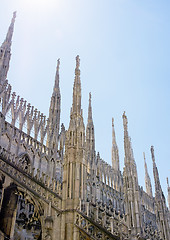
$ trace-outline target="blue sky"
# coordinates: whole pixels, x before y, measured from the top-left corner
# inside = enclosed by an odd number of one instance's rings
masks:
[[[72,90],[74,78],[75,60],[76,55],[80,54],[81,64],[82,98],[82,106],[85,125],[87,121],[88,93],[92,92],[92,102],[96,141],[96,149],[104,160],[111,163],[111,118],[115,117],[115,130],[120,153],[121,169],[123,169],[124,154],[123,145],[123,132],[122,115],[125,110],[129,123],[129,133],[131,137],[139,178],[139,184],[144,186],[144,171],[143,152],[145,152],[149,171],[154,189],[154,185],[150,149],[151,144],[155,147],[155,155],[161,182],[165,195],[167,195],[166,177],[170,176],[170,96],[170,27],[170,1],[142,0],[27,0],[1,0],[0,17],[0,43],[4,40],[12,15],[13,11],[18,11],[13,39],[11,64],[8,78],[15,91],[42,112],[47,115],[54,82],[56,63],[58,58],[61,58],[60,73],[60,82],[62,98],[62,107],[61,120],[68,128],[70,110],[72,99]]]

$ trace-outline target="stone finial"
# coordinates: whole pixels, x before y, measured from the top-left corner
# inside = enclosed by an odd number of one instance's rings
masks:
[[[75,78],[74,80],[73,93],[73,99],[71,112],[70,116],[71,115],[74,113],[76,113],[82,115],[81,104],[81,88],[80,71],[79,67],[80,65],[80,60],[78,55],[76,58]]]
[[[155,162],[154,147],[152,145],[151,147],[151,153],[153,162]]]
[[[89,94],[89,100],[91,103],[91,91]]]
[[[125,111],[124,112],[122,116],[124,125],[127,125],[128,123],[127,117]]]
[[[92,112],[91,99],[91,91],[89,94],[89,101],[88,114],[88,122],[92,120]]]
[[[80,75],[80,59],[78,54],[76,57],[76,62],[75,75],[78,76]]]
[[[127,137],[128,133],[128,122],[127,117],[125,113],[125,110],[122,116],[123,120],[124,133],[125,132],[127,133],[125,134]]]
[[[13,19],[17,18],[16,17],[16,11],[14,11],[13,14]]]
[[[60,61],[60,57],[57,61],[57,72],[59,72]]]
[[[114,118],[112,116],[112,144],[113,146],[116,142],[115,132],[114,125]]]
[[[112,127],[114,127],[114,118],[112,116]]]
[[[80,65],[80,59],[78,54],[76,57],[76,69],[79,69]]]

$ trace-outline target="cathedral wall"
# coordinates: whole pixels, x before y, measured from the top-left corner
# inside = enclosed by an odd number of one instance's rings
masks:
[[[40,170],[40,175],[42,175],[42,173],[50,175],[53,175],[53,172],[56,173],[56,170],[54,170],[55,165],[54,164],[54,159],[53,162],[49,161],[50,157],[48,150],[45,146],[28,135],[21,131],[15,127],[11,127],[13,126],[5,121],[5,127],[1,125],[1,129],[5,129],[4,130],[1,135],[0,138],[1,147],[5,149],[15,156],[16,158],[20,158],[20,156],[24,154],[28,154],[31,167],[34,168],[34,172],[38,171],[36,169]],[[60,175],[61,177],[61,172]]]
[[[0,140],[0,144],[2,148],[8,149],[8,148],[10,141],[9,137],[5,134],[5,135],[2,136]],[[12,149],[13,151],[15,150],[13,149]]]
[[[156,212],[155,211],[155,202],[154,198],[150,196],[144,191],[142,187],[140,187],[140,193],[141,205],[142,205],[144,206],[146,210],[150,211],[152,213]]]

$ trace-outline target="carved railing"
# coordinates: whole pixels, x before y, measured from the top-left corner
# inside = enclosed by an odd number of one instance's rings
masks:
[[[115,211],[120,212],[121,215],[124,215],[125,213],[124,199],[124,195],[123,192],[119,192],[111,187],[100,181],[97,177],[92,179],[92,181],[90,177],[87,180],[87,201],[93,203],[93,205],[96,204],[104,205],[113,209],[115,209]],[[93,194],[90,193],[92,192]]]
[[[0,170],[7,175],[24,188],[31,192],[36,196],[41,197],[44,201],[48,203],[51,202],[53,207],[58,211],[60,211],[59,208],[61,200],[61,187],[62,187],[60,183],[56,184],[56,180],[54,179],[50,180],[49,176],[44,174],[44,175],[40,177],[39,171],[38,169],[36,173],[34,173],[34,169],[32,169],[29,165],[27,169],[23,168],[23,164],[22,164],[18,161],[16,161],[15,155],[13,155],[0,147]]]
[[[127,230],[126,226],[125,226],[120,222],[118,226],[114,226],[113,221],[113,219],[110,219],[110,226],[108,227],[100,225],[99,223],[94,221],[89,217],[86,216],[86,215],[79,211],[76,212],[76,216],[75,225],[77,226],[84,236],[90,237],[90,239],[99,240],[111,240],[116,239],[114,240],[123,239],[128,239],[127,236]]]
[[[105,205],[96,202],[95,204],[88,202],[81,201],[79,210],[82,214],[82,216],[86,216],[89,220],[96,224],[97,224],[97,226],[103,229],[104,229],[115,236],[119,236],[119,235],[125,238],[126,237],[128,236],[128,227],[125,219],[125,215],[118,212],[110,206],[108,207]]]
[[[145,239],[154,240],[162,240],[160,236],[160,233],[156,227],[154,227],[150,224],[146,224],[144,228],[143,234],[145,238]]]

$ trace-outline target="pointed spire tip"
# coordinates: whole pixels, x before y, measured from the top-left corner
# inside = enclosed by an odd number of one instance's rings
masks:
[[[146,162],[145,152],[143,152],[144,161]]]
[[[80,59],[78,54],[76,57],[76,68],[79,69],[80,65]]]
[[[76,57],[76,62],[75,75],[80,76],[80,59],[78,54]]]
[[[124,112],[122,116],[123,120],[123,124],[125,128],[127,128],[128,122],[128,121],[125,111]]]
[[[154,150],[154,146],[151,146],[151,153],[153,162],[155,162]]]
[[[60,57],[57,61],[57,71],[59,71],[60,61]]]
[[[112,127],[114,127],[114,118],[112,116]]]
[[[89,100],[88,113],[88,122],[92,120],[92,112],[91,99],[91,92],[89,92]]]
[[[89,100],[91,100],[91,96],[92,96],[90,91],[89,94]]]
[[[14,11],[13,14],[13,18],[16,18],[16,13],[18,12]]]

